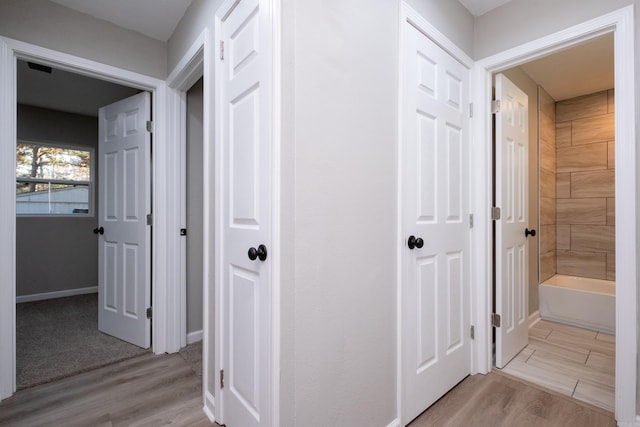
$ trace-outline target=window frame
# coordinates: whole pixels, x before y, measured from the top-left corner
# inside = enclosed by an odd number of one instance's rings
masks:
[[[14,157],[15,166],[14,169],[15,183],[22,182],[42,184],[50,183],[54,184],[71,185],[76,184],[88,187],[88,213],[77,213],[63,214],[57,213],[53,214],[33,213],[18,213],[16,210],[16,217],[27,218],[90,218],[96,216],[96,197],[95,188],[96,181],[95,160],[96,148],[89,146],[85,146],[77,144],[70,144],[59,142],[52,142],[44,140],[39,140],[17,139]],[[44,147],[51,147],[89,152],[90,158],[89,164],[90,170],[90,174],[89,181],[83,181],[21,177],[17,177],[17,161],[16,157],[18,144],[33,145]]]

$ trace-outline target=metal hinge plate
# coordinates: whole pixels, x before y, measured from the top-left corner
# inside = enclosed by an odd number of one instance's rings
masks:
[[[475,338],[475,329],[474,325],[471,325],[470,328],[470,337],[473,341]]]
[[[472,118],[473,118],[473,103],[470,103],[469,106],[469,117]]]
[[[501,217],[501,211],[499,207],[492,207],[491,212],[491,219],[494,220],[499,220]]]
[[[224,371],[222,368],[220,371],[220,388],[223,389],[224,387]]]
[[[153,225],[153,218],[152,214],[147,214],[146,219],[148,227]]]
[[[491,317],[491,326],[494,327],[500,327],[501,325],[501,317],[499,314],[495,313],[493,313]]]
[[[146,310],[146,318],[148,319],[152,319],[152,307],[148,307]]]
[[[223,61],[224,61],[224,41],[221,40],[220,43],[220,60]]]
[[[500,112],[501,110],[501,104],[500,100],[493,100],[491,103],[491,108],[492,114],[496,114]]]
[[[469,227],[472,229],[474,226],[474,216],[473,214],[469,214]]]
[[[151,121],[146,121],[146,128],[147,132],[152,133],[153,133],[153,122]]]

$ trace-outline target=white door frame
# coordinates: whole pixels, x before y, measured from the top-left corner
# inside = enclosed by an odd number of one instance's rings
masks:
[[[404,426],[409,420],[404,419],[404,392],[403,371],[402,330],[403,272],[401,267],[403,263],[404,239],[404,230],[402,220],[402,173],[403,169],[402,156],[398,154],[398,185],[397,214],[398,218],[397,239],[398,244],[396,255],[398,264],[396,282],[397,293],[396,306],[396,320],[397,324],[396,337],[397,357],[396,376],[397,380],[396,391],[396,417],[388,426]],[[398,53],[403,52],[404,35],[404,26],[408,24],[412,25],[471,71],[474,63],[472,59],[442,33],[438,30],[414,9],[402,0],[400,4],[399,38]],[[470,307],[474,306],[473,288],[479,287],[471,269],[470,279],[471,299]],[[399,89],[398,98],[398,123],[402,123],[403,111],[402,99],[403,95]],[[398,78],[399,83],[398,88],[402,87],[403,66],[399,56]],[[398,153],[402,153],[402,126],[398,125]],[[474,232],[470,235],[470,258],[473,263]],[[470,356],[472,360],[471,368],[473,374],[473,354],[474,350],[472,344]],[[469,146],[473,146],[473,139],[470,135]],[[470,127],[474,119],[470,119]],[[472,77],[470,72],[470,83]]]
[[[192,44],[167,78],[167,93],[168,109],[173,119],[169,123],[168,134],[172,140],[181,141],[173,154],[180,158],[180,204],[174,207],[180,218],[180,228],[186,228],[186,120],[187,110],[186,93],[200,77],[204,77],[203,85],[203,161],[205,166],[203,170],[203,254],[203,335],[203,393],[204,411],[211,421],[215,421],[215,409],[214,386],[210,372],[213,367],[211,357],[214,357],[213,336],[215,325],[210,308],[214,295],[213,264],[205,261],[215,258],[215,239],[212,232],[213,226],[213,203],[215,191],[215,173],[213,127],[214,98],[212,82],[214,78],[213,57],[213,42],[209,29],[205,28]],[[186,320],[187,316],[186,301],[186,240],[182,237],[178,242],[180,266],[176,279],[180,284],[179,290],[180,347],[187,345]]]
[[[167,88],[163,80],[12,39],[0,37],[0,224],[0,270],[5,278],[0,283],[0,400],[9,397],[15,390],[15,356],[16,234],[14,182],[17,104],[16,59],[33,60],[76,73],[152,92],[152,115],[155,126],[153,138],[153,159],[152,180],[154,189],[152,202],[153,220],[152,241],[153,317],[152,343],[154,353],[176,352],[180,346],[179,324],[179,299],[174,297],[180,291],[178,282],[171,280],[179,269],[175,254],[174,235],[179,237],[179,215],[167,208],[177,205],[179,160],[172,152],[175,147],[167,137],[167,123],[171,121],[172,112],[167,110]]]
[[[636,178],[637,155],[636,144],[636,135],[634,6],[631,5],[580,24],[524,44],[478,61],[474,69],[474,103],[477,116],[480,120],[475,120],[472,158],[477,159],[472,165],[472,189],[474,210],[476,217],[476,238],[471,250],[476,254],[472,265],[472,277],[479,278],[473,316],[476,326],[475,372],[486,373],[492,369],[492,348],[490,319],[492,295],[492,250],[490,210],[491,205],[492,165],[491,155],[492,139],[490,104],[492,92],[492,74],[508,69],[608,33],[615,33],[615,98],[616,168],[615,172],[616,188],[616,293],[616,394],[615,415],[620,425],[640,425],[636,415],[637,356],[638,352],[637,327],[637,223],[638,200]]]

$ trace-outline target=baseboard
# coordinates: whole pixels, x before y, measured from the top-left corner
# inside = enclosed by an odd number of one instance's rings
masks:
[[[210,422],[212,423],[216,422],[215,417],[215,399],[213,395],[207,391],[205,391],[204,396],[204,401],[205,399],[203,410],[205,413]]]
[[[401,421],[397,418],[392,421],[392,422],[387,425],[387,427],[399,427],[401,426],[400,422]]]
[[[80,295],[86,294],[97,293],[98,291],[98,287],[94,285],[93,287],[89,287],[72,289],[60,291],[51,292],[34,294],[28,295],[16,296],[16,303],[20,303],[36,301],[59,298]]]
[[[196,342],[202,341],[203,337],[203,330],[200,330],[188,333],[187,332],[186,341],[187,346]]]
[[[539,310],[537,310],[529,316],[528,323],[528,327],[531,328],[537,323],[541,320],[540,314]]]

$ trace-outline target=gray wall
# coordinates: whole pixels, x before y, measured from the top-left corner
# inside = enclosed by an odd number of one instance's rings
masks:
[[[528,98],[529,121],[528,125],[529,133],[529,149],[528,176],[529,206],[528,213],[530,218],[528,227],[538,230],[537,237],[528,239],[529,261],[529,291],[528,295],[529,299],[528,304],[529,315],[535,312],[538,308],[539,260],[539,244],[540,228],[538,219],[539,215],[539,191],[538,132],[538,89],[537,85],[521,68],[517,67],[509,70],[504,71],[504,75],[523,91],[527,94]]]
[[[203,326],[203,189],[203,82],[201,78],[187,93],[187,206],[186,210],[187,244],[187,333],[202,330]]]
[[[167,44],[167,69],[169,74],[205,27],[208,27],[212,36],[215,19],[215,13],[219,6],[222,4],[223,0],[193,0],[183,17],[177,26]]]
[[[97,225],[97,217],[60,217],[56,218],[19,216],[16,220],[16,284],[18,296],[96,286],[98,282],[98,267],[97,240],[92,231]],[[90,147],[97,150],[98,123],[97,118],[66,113],[22,105],[18,105],[17,138],[35,142],[55,142]],[[94,204],[98,200],[94,196]]]
[[[459,1],[445,0],[406,0],[406,2],[467,54],[468,56],[473,58],[474,50],[474,18],[464,6]]]
[[[46,0],[1,0],[0,5],[0,35],[74,55],[159,78],[166,78],[166,47],[164,43],[96,18],[83,14]]]

